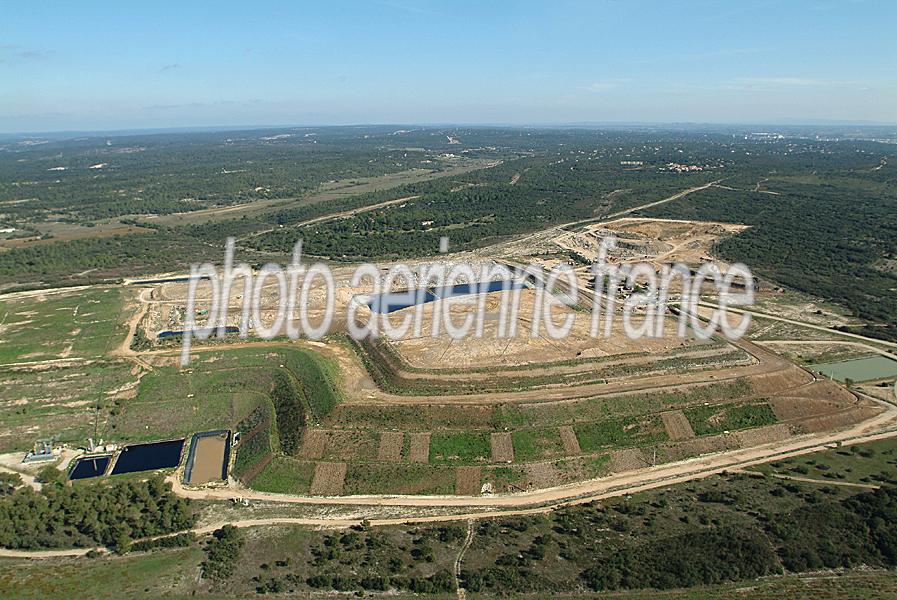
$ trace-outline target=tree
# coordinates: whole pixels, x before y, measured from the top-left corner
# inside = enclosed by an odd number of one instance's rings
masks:
[[[20,475],[15,473],[0,472],[0,496],[9,495],[18,487],[23,483]]]

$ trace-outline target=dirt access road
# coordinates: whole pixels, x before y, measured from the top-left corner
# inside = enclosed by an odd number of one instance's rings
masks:
[[[532,242],[554,238],[565,233],[568,227],[593,223],[599,225],[616,220],[622,217],[644,209],[665,204],[672,201],[681,199],[693,193],[710,188],[724,180],[724,178],[701,185],[692,187],[667,197],[654,201],[599,217],[592,217],[562,224],[526,235],[514,240],[503,242],[475,251],[475,254],[490,257],[501,257],[505,254],[504,249],[511,249],[510,255],[516,254],[513,249],[522,249],[532,246]]]
[[[736,314],[748,314],[754,317],[781,322],[845,337],[890,348],[897,349],[897,343],[878,339],[847,332],[840,331],[823,326],[778,316],[756,311],[726,307],[726,311]],[[707,308],[722,309],[718,304],[705,301],[699,301],[696,305]]]
[[[291,225],[291,227],[301,227],[323,222],[344,218],[390,206],[414,200],[420,197],[419,195],[412,195],[365,206],[360,208],[335,213],[331,213],[296,223]],[[279,228],[269,228],[262,230],[253,232],[237,239],[238,243],[266,234]]]
[[[727,178],[723,178],[703,185],[692,187],[663,199],[613,213],[603,218],[606,219],[615,219],[648,208],[650,208],[683,198],[688,195],[717,185]]]

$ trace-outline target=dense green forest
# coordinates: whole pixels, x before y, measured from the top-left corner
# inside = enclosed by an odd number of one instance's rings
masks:
[[[175,496],[161,478],[152,478],[145,481],[124,480],[83,483],[68,485],[62,482],[46,483],[39,493],[26,485],[0,497],[0,547],[28,549],[104,546],[126,551],[131,540],[176,532],[191,527],[195,520],[189,500]]]

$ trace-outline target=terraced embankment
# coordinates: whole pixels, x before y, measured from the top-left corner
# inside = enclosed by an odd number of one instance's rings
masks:
[[[502,376],[478,378],[477,386],[496,386],[495,390],[458,394],[453,385],[465,386],[462,373],[436,373],[443,378],[434,385],[444,394],[448,385],[454,393],[443,395],[398,395],[375,387],[364,394],[353,391],[303,431],[302,443],[292,452],[281,451],[261,475],[246,479],[254,489],[287,494],[367,495],[378,494],[476,495],[482,492],[522,492],[578,482],[715,453],[731,452],[787,440],[795,436],[843,429],[877,415],[882,408],[857,398],[833,382],[815,380],[811,374],[750,343],[738,342],[736,350],[751,358],[750,364],[731,364],[722,368],[665,373],[654,364],[639,365],[635,357],[625,359],[627,368],[646,368],[643,377],[631,371],[617,382],[570,384],[509,392],[502,389]],[[402,362],[388,350],[373,357],[393,383],[408,381],[414,394],[426,391],[423,378],[402,379]],[[348,360],[360,371],[360,361],[344,342],[331,342],[321,351],[345,368]],[[563,363],[562,368],[594,368],[592,360],[581,364]],[[553,365],[534,365],[535,369],[550,371]]]

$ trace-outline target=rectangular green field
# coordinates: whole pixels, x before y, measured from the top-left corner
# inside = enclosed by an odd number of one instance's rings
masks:
[[[455,468],[446,466],[415,464],[353,463],[348,468],[344,488],[345,494],[453,494],[456,479]]]
[[[557,428],[546,428],[544,429],[525,429],[514,431],[512,436],[514,451],[514,457],[516,461],[529,461],[560,456],[564,454],[564,446]]]
[[[642,417],[632,417],[578,424],[573,427],[581,449],[585,453],[616,447],[620,448],[666,441],[667,436],[659,416],[655,415],[650,415]]]
[[[724,432],[759,427],[776,423],[777,419],[768,403],[761,402],[759,403],[732,405],[714,405],[689,408],[683,411],[697,436],[718,434]]]
[[[431,435],[429,449],[429,462],[434,463],[447,462],[452,463],[459,462],[466,463],[487,461],[491,454],[491,444],[489,434],[480,432],[436,432]]]
[[[251,487],[256,490],[276,493],[293,494],[305,494],[309,492],[314,472],[314,462],[308,461],[303,461],[277,454],[271,461],[252,481]]]

